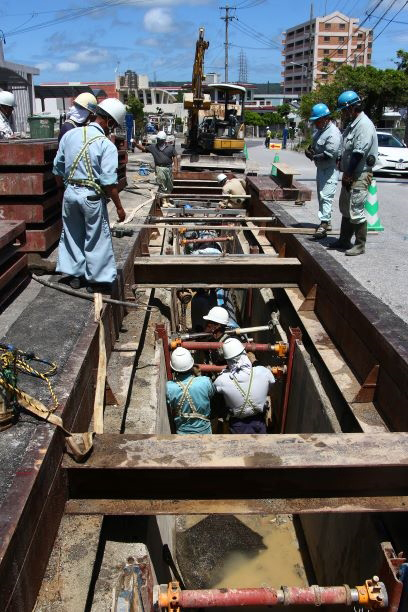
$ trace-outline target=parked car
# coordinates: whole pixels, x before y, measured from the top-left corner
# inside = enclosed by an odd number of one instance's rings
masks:
[[[385,173],[395,173],[408,174],[408,149],[404,143],[403,143],[390,133],[379,131],[377,131],[378,143],[378,159],[376,164],[373,169],[374,173],[378,172]]]

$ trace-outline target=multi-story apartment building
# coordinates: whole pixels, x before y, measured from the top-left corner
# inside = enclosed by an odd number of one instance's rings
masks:
[[[354,66],[370,64],[372,55],[372,30],[359,26],[359,20],[336,11],[326,16],[313,18],[308,21],[288,29],[283,35],[283,70],[281,74],[283,78],[282,85],[284,94],[300,95],[311,90],[318,83],[330,81],[339,65],[346,63]]]

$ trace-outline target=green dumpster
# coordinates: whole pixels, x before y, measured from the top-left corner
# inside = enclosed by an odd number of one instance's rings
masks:
[[[30,116],[28,120],[30,128],[30,138],[37,139],[54,138],[54,129],[56,118],[54,117],[34,116]]]

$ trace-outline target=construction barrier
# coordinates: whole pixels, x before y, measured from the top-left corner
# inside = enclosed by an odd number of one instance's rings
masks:
[[[378,200],[377,191],[376,180],[373,178],[369,187],[368,190],[367,198],[365,202],[365,209],[367,220],[368,231],[384,231],[384,228],[381,223],[378,212]]]
[[[271,170],[271,176],[277,176],[277,169],[275,165],[273,164],[278,163],[279,163],[280,160],[279,155],[280,154],[276,153],[275,154],[272,167]]]
[[[280,143],[272,143],[269,145],[269,149],[273,150],[274,149],[282,149],[282,144]]]

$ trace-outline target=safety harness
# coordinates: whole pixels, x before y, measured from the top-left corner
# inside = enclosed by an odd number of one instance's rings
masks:
[[[86,137],[87,133],[85,125],[83,128],[83,145],[72,164],[68,178],[66,182],[71,185],[86,186],[96,191],[101,197],[104,193],[102,187],[96,182],[92,168],[89,152],[89,145],[100,139],[105,139],[106,135],[99,135],[94,137],[87,141]],[[82,158],[84,162],[87,178],[85,179],[74,178],[74,175]]]
[[[195,377],[191,377],[187,384],[185,385],[180,381],[176,381],[177,385],[182,389],[183,393],[175,409],[175,416],[180,417],[187,419],[197,418],[205,421],[209,421],[210,419],[198,412],[189,392],[189,388]],[[187,401],[190,412],[188,413],[182,412],[182,408],[185,401]]]
[[[250,399],[250,395],[252,386],[253,378],[253,367],[251,370],[248,388],[246,392],[241,386],[235,377],[236,376],[231,376],[234,383],[244,399],[244,402],[242,406],[238,416],[234,418],[241,418],[247,406],[251,408],[254,414],[261,412],[256,404]]]

